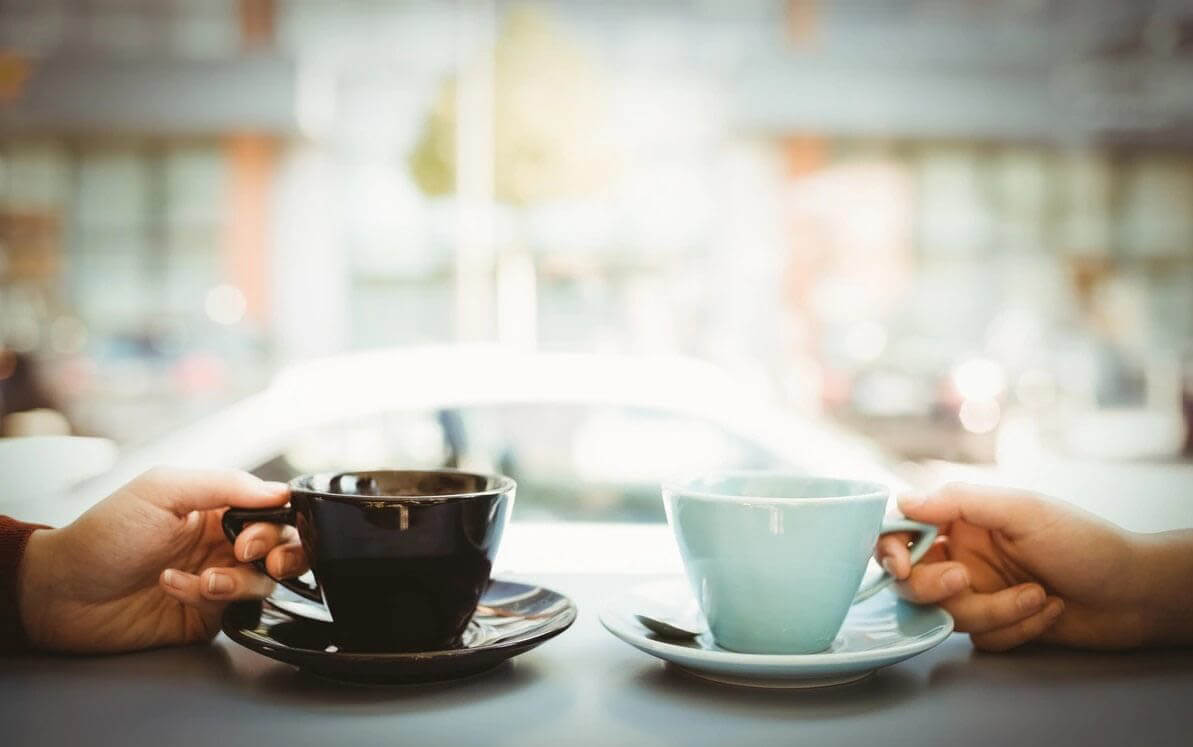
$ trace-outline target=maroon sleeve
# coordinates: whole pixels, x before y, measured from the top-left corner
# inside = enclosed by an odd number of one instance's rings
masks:
[[[41,525],[25,524],[0,515],[0,654],[17,652],[29,648],[22,624],[18,604],[17,585],[19,568],[29,536],[38,529],[47,528]]]

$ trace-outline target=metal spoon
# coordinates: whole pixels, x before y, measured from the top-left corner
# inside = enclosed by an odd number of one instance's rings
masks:
[[[635,613],[634,616],[637,621],[649,630],[659,636],[668,640],[683,641],[695,639],[700,633],[681,626],[673,622],[654,617],[641,613]]]

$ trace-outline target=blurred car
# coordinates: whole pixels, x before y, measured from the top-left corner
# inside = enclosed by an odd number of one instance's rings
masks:
[[[517,520],[663,521],[657,485],[667,477],[720,469],[785,468],[809,473],[849,475],[898,483],[884,455],[869,443],[824,422],[796,416],[709,363],[681,357],[527,353],[489,346],[453,346],[364,352],[301,363],[283,370],[266,390],[150,444],[124,452],[112,470],[76,490],[80,500],[111,490],[145,469],[160,463],[248,469],[268,479],[285,479],[306,471],[349,468],[442,466],[506,472],[520,481]]]

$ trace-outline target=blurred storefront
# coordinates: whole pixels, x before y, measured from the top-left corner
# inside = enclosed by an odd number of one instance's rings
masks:
[[[282,363],[352,350],[428,343],[489,341],[524,349],[686,354],[714,361],[799,412],[828,415],[876,438],[900,457],[986,462],[1041,448],[1108,458],[1171,459],[1188,446],[1193,294],[1193,9],[1182,3],[916,2],[385,3],[307,0],[43,2],[0,3],[0,330],[6,371],[29,370],[24,394],[3,375],[8,430],[59,429],[140,442],[261,388]],[[10,420],[9,412],[36,408],[61,412],[67,420]]]

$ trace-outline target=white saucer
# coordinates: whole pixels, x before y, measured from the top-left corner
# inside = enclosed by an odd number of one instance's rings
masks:
[[[785,655],[738,653],[718,647],[707,630],[690,642],[666,640],[644,628],[634,617],[635,611],[653,614],[667,608],[680,610],[691,597],[683,578],[637,587],[602,611],[599,620],[616,637],[697,677],[736,685],[776,688],[811,688],[845,684],[863,679],[879,668],[891,665],[931,649],[945,640],[954,629],[953,617],[939,607],[914,605],[898,599],[892,591],[884,591],[854,606],[829,650],[815,654]]]

